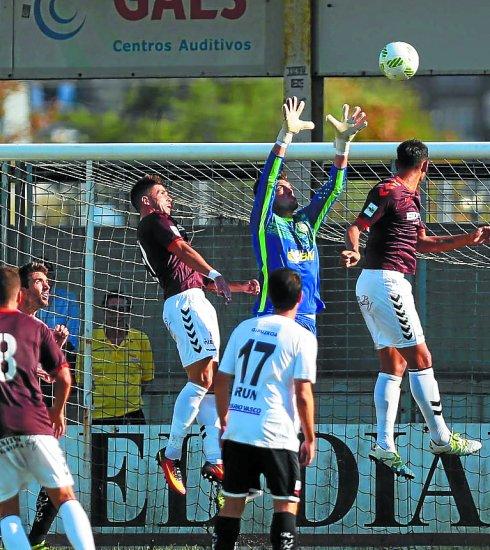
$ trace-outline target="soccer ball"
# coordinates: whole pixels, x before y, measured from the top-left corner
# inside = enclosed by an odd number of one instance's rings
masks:
[[[403,42],[391,42],[381,50],[379,58],[379,67],[386,77],[391,80],[407,80],[414,76],[418,68],[419,62],[419,57],[417,52],[414,47],[407,43]]]

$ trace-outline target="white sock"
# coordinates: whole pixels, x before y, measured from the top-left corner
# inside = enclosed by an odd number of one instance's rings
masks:
[[[200,404],[207,392],[205,388],[192,382],[187,383],[177,397],[175,402],[169,439],[165,452],[165,457],[173,460],[180,459],[182,454],[182,445],[185,437],[190,427],[194,421],[199,411]]]
[[[207,393],[201,401],[197,418],[198,423],[201,425],[201,435],[203,439],[203,449],[206,460],[213,464],[221,463],[221,451],[219,442],[220,424],[216,406],[215,394]]]
[[[445,445],[449,442],[451,433],[445,422],[442,413],[442,408],[438,385],[432,368],[428,368],[420,371],[410,371],[409,376],[411,392],[424,417],[430,432],[432,441],[439,445]]]
[[[31,546],[29,542],[26,534],[22,525],[20,517],[15,515],[11,515],[3,518],[0,522],[0,529],[3,546],[6,550],[30,550]]]
[[[80,503],[76,500],[70,500],[65,502],[60,506],[59,511],[67,537],[75,550],[95,550],[95,546],[91,526],[88,518]]]
[[[400,388],[402,377],[380,372],[377,379],[374,390],[374,397],[377,421],[377,444],[384,449],[392,452],[396,452],[396,448],[394,438],[394,430],[400,397]]]

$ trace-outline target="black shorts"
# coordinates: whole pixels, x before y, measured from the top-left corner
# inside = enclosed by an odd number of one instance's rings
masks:
[[[273,498],[281,500],[286,500],[298,503],[301,490],[301,480],[298,453],[289,450],[264,448],[228,440],[224,440],[222,453],[224,469],[223,495],[233,497],[247,497],[250,489],[260,489],[260,474],[264,475],[269,489]]]

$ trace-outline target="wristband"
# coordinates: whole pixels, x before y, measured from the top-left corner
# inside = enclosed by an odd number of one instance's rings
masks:
[[[292,132],[288,132],[283,128],[282,127],[276,139],[276,143],[280,145],[288,145],[292,142],[293,134]]]
[[[213,269],[211,269],[206,277],[214,281],[216,278],[222,276],[217,270]]]
[[[349,141],[339,140],[336,139],[334,144],[336,149],[336,154],[339,155],[344,156],[348,155],[350,147],[350,143]]]

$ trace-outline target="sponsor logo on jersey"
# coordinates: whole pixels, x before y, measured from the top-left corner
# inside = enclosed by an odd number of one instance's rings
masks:
[[[366,216],[371,217],[373,216],[376,211],[377,211],[378,207],[377,205],[371,202],[365,209],[363,212]]]
[[[261,408],[242,405],[234,403],[230,403],[229,410],[232,410],[249,414],[256,415],[260,415],[261,413]]]
[[[308,225],[302,222],[298,222],[296,225],[296,230],[299,232],[307,234],[308,232]]]
[[[307,251],[293,250],[289,250],[287,254],[287,259],[293,263],[299,263],[307,261],[313,261],[315,258],[315,250]]]
[[[410,211],[412,212],[407,212],[407,214],[406,219],[410,221],[414,221],[419,219],[420,217],[420,213],[415,211]]]

